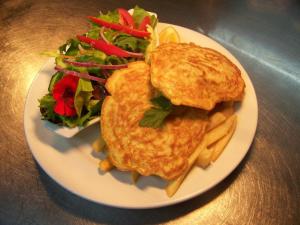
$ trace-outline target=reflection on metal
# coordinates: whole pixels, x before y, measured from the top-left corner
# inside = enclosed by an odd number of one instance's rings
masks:
[[[300,63],[298,59],[292,58],[282,57],[275,45],[274,47],[267,44],[258,41],[256,42],[252,42],[254,41],[249,39],[252,38],[242,33],[232,32],[231,30],[222,28],[217,26],[216,29],[209,33],[209,36],[226,46],[227,46],[268,67],[286,76],[291,79],[295,82],[300,83],[300,72],[298,68],[300,67]]]

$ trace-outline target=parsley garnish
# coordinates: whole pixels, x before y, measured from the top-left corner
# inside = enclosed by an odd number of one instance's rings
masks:
[[[145,112],[143,118],[139,121],[139,126],[143,127],[147,127],[158,128],[162,126],[163,122],[168,115],[172,112],[173,108],[173,106],[169,99],[168,99],[162,95],[160,95],[156,97],[151,99],[153,106]]]

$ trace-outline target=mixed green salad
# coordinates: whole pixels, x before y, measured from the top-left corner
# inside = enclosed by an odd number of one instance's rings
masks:
[[[157,23],[157,17],[136,5],[131,15],[127,10],[120,8],[105,14],[101,13],[97,17],[88,16],[90,27],[87,33],[69,39],[66,43],[59,47],[58,51],[46,53],[55,58],[55,67],[56,73],[53,74],[48,88],[48,93],[39,100],[40,111],[43,119],[59,125],[70,127],[83,126],[89,121],[100,115],[101,105],[107,94],[108,94],[104,86],[107,78],[117,69],[126,68],[128,63],[134,61],[147,59],[147,53],[153,45],[154,37],[154,29]]]

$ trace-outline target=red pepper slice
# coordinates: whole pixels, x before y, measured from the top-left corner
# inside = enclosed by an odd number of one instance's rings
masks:
[[[101,19],[95,17],[89,16],[88,17],[89,19],[95,23],[102,26],[115,30],[121,31],[125,33],[129,34],[133,36],[140,37],[149,37],[150,35],[150,33],[148,32],[135,29],[122,25],[114,23],[111,23]]]
[[[127,10],[126,10],[122,8],[118,8],[118,11],[120,18],[123,18],[123,21],[130,27],[134,27],[134,21],[132,17]]]
[[[129,54],[124,50],[118,47],[111,44],[107,43],[103,40],[97,40],[84,36],[77,35],[77,38],[81,41],[89,44],[93,47],[104,52],[105,53],[109,55],[114,55],[120,57],[130,57],[130,54]]]
[[[141,30],[145,31],[146,29],[148,24],[149,25],[151,22],[151,20],[149,16],[145,16],[140,24],[138,29]]]

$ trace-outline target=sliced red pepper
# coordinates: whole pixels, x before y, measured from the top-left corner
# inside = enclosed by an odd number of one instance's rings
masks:
[[[120,57],[130,57],[130,54],[129,54],[124,50],[118,47],[111,44],[107,43],[103,40],[97,40],[84,36],[77,35],[77,38],[81,41],[89,44],[93,47],[104,52],[105,53],[109,55],[114,55]]]
[[[138,29],[144,31],[146,31],[147,25],[150,25],[151,21],[150,17],[149,16],[145,16],[140,24]]]
[[[121,19],[122,18],[123,20],[128,26],[133,28],[134,26],[134,21],[132,17],[127,10],[122,8],[118,8],[118,12]]]
[[[95,23],[101,26],[102,26],[115,30],[121,31],[125,33],[129,34],[133,36],[140,37],[149,37],[150,35],[150,33],[148,32],[135,29],[122,25],[114,23],[111,23],[101,19],[94,17],[88,16],[89,19]]]

